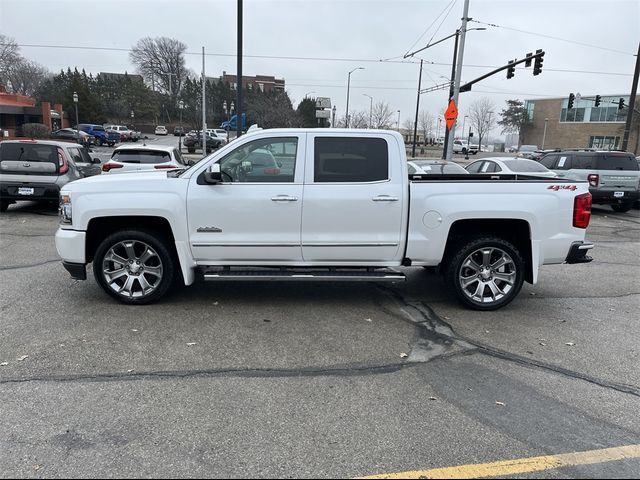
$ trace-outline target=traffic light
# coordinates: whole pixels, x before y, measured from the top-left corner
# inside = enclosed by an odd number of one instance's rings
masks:
[[[536,56],[534,64],[533,75],[538,75],[542,72],[543,59],[545,52],[544,52],[540,49],[539,49],[535,51],[537,56]]]
[[[568,103],[568,109],[572,109],[574,105],[575,95],[572,93],[569,94]]]
[[[621,110],[625,108],[625,103],[623,98],[620,98],[618,104],[618,110]]]
[[[601,103],[601,97],[600,95],[596,95],[595,98],[595,107],[599,107]]]
[[[525,68],[526,67],[530,67],[532,63],[533,54],[530,52],[526,54]]]
[[[509,66],[507,70],[507,74],[506,78],[509,79],[515,76],[515,66],[513,65],[514,61],[509,61]]]

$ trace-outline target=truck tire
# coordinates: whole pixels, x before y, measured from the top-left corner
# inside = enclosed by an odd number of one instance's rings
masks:
[[[501,238],[493,236],[482,236],[473,238],[457,246],[452,256],[446,264],[444,270],[446,282],[453,290],[458,298],[464,305],[473,309],[485,311],[495,310],[504,306],[512,301],[523,287],[525,263],[518,249],[511,243]]]
[[[176,269],[175,261],[168,248],[163,237],[155,232],[131,229],[116,232],[107,237],[99,246],[95,254],[93,264],[94,276],[97,282],[109,295],[126,304],[142,305],[156,301],[162,297],[173,283]]]
[[[0,213],[2,213],[6,212],[10,203],[9,201],[1,200],[0,201]]]
[[[628,203],[616,204],[612,204],[611,206],[614,212],[623,213],[630,211],[633,206],[633,202],[626,202]]]

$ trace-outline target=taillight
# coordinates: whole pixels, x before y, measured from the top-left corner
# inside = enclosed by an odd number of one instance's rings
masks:
[[[173,169],[178,168],[177,166],[173,165],[157,165],[153,167],[156,169]]]
[[[589,224],[590,220],[591,213],[592,197],[590,193],[585,193],[575,197],[574,201],[573,220],[573,226],[576,228],[587,228]]]
[[[112,169],[116,169],[121,168],[124,166],[122,164],[112,163],[107,162],[102,165],[101,168],[103,172],[108,172]]]
[[[599,183],[599,175],[597,174],[592,174],[588,175],[588,180],[590,187],[594,187],[594,188],[598,187]]]
[[[59,169],[59,174],[63,174],[67,172],[69,168],[67,160],[62,149],[58,147],[57,150]]]
[[[280,173],[280,169],[275,167],[273,168],[265,168],[264,170],[264,174],[267,175],[279,175]]]

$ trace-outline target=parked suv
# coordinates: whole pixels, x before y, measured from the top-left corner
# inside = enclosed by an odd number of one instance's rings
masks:
[[[575,180],[588,181],[593,204],[609,204],[615,212],[625,212],[631,209],[634,203],[639,197],[640,167],[633,154],[619,151],[561,151],[545,155],[540,161],[544,166],[556,172],[559,177]]]
[[[17,140],[0,142],[0,212],[5,212],[10,204],[23,200],[58,202],[60,189],[66,184],[74,180],[100,173],[100,160],[90,158],[85,148],[74,143],[36,140]]]
[[[190,132],[185,137],[183,143],[187,149],[188,153],[195,153],[196,148],[201,148],[201,132],[194,133]],[[214,149],[216,149],[223,145],[223,139],[218,137],[211,136],[208,132],[204,132],[206,133],[206,142],[207,152],[205,153],[209,153]]]
[[[108,132],[102,125],[90,124],[79,124],[78,126],[80,130],[96,138],[95,143],[101,146],[105,144],[109,146],[113,146],[120,141],[120,136],[118,133],[111,131]]]

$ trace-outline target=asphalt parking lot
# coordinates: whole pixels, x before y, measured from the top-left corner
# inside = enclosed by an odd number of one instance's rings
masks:
[[[99,289],[91,274],[86,282],[72,281],[58,259],[53,240],[57,224],[56,208],[23,202],[0,216],[0,398],[0,477],[293,477],[300,478],[349,477],[406,472],[431,478],[433,469],[527,459],[517,473],[491,466],[493,475],[521,478],[637,478],[640,467],[640,323],[640,212],[614,213],[607,207],[595,207],[587,237],[596,244],[591,264],[547,266],[542,269],[538,286],[527,285],[513,303],[498,312],[473,312],[458,305],[438,277],[421,269],[410,270],[406,284],[383,286],[364,284],[327,284],[202,283],[175,291],[162,303],[139,308],[118,304]],[[529,459],[587,451],[561,466]],[[620,447],[627,450],[604,457],[596,452]]]

